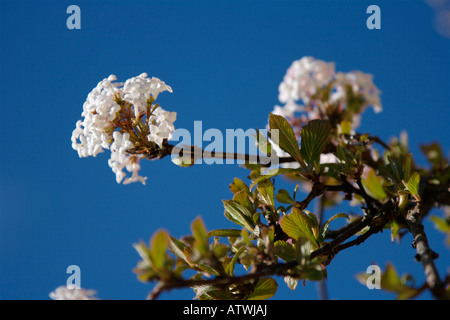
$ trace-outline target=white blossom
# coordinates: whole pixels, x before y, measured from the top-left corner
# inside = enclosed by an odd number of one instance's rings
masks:
[[[353,129],[358,127],[360,123],[360,114],[368,107],[372,107],[375,113],[381,112],[382,108],[380,96],[380,91],[373,82],[373,75],[357,71],[352,71],[347,73],[339,72],[336,73],[334,64],[310,57],[305,57],[299,60],[294,61],[288,69],[279,87],[279,101],[285,104],[282,106],[276,105],[272,113],[284,116],[287,120],[300,119],[304,122],[322,117],[326,113],[326,109],[330,104],[338,106],[341,110],[347,107],[349,100],[347,89],[349,86],[355,95],[359,95],[364,99],[359,109],[351,113],[352,118],[351,120]],[[314,93],[315,95],[318,89],[328,86],[329,84],[331,89],[328,101],[322,101],[317,98],[313,100]],[[299,105],[300,101],[304,104],[308,106],[308,108]],[[296,115],[295,112],[301,112],[304,111],[302,115]]]
[[[317,87],[322,87],[329,83],[334,78],[335,67],[334,63],[330,63],[310,57],[304,57],[301,59],[293,62],[287,71],[279,88],[279,98],[280,102],[285,103],[292,101],[297,101],[301,99],[305,104],[309,103],[309,99],[316,91]]]
[[[87,99],[83,106],[83,111],[81,115],[85,119],[77,121],[76,127],[72,134],[72,148],[78,152],[79,157],[96,156],[98,153],[103,152],[103,148],[107,148],[106,141],[110,140],[110,134],[106,129],[111,126],[111,122],[116,116],[116,112],[120,110],[120,106],[114,101],[114,95],[119,91],[118,87],[119,83],[112,83],[116,78],[113,74],[106,79],[102,80],[88,95]]]
[[[146,179],[148,178],[139,176],[137,172],[139,171],[140,167],[139,162],[139,158],[135,155],[129,155],[126,151],[130,149],[134,146],[129,139],[129,133],[125,133],[121,134],[120,132],[116,131],[113,133],[114,141],[111,145],[111,156],[108,163],[112,170],[116,175],[116,179],[117,183],[121,183],[126,176],[126,175],[123,171],[124,168],[126,168],[128,172],[132,172],[132,177],[124,180],[124,184],[128,184],[132,182],[136,182],[139,181],[145,185]]]
[[[153,113],[153,114],[149,119],[149,127],[150,133],[147,137],[149,141],[153,141],[160,147],[162,147],[163,141],[165,139],[170,140],[175,129],[173,124],[176,119],[176,112],[170,112],[166,111],[159,106]]]
[[[98,298],[95,298],[96,291],[77,288],[75,286],[69,285],[71,286],[61,286],[55,289],[55,291],[51,292],[49,295],[50,298],[54,300],[98,300]]]
[[[147,73],[143,73],[136,77],[131,78],[126,81],[123,87],[124,94],[123,99],[134,105],[135,117],[137,118],[141,112],[146,111],[147,99],[151,96],[156,100],[160,92],[166,91],[172,92],[172,88],[156,77],[148,78]]]
[[[172,88],[156,77],[149,78],[145,72],[140,75],[129,79],[125,83],[115,82],[117,78],[114,74],[99,82],[95,88],[88,94],[87,99],[83,105],[82,120],[77,121],[71,136],[72,148],[78,152],[79,157],[95,156],[105,150],[110,148],[111,154],[108,164],[116,175],[116,182],[126,184],[139,181],[144,184],[147,178],[139,176],[138,172],[140,168],[139,161],[143,154],[129,154],[127,151],[135,147],[134,143],[130,140],[130,133],[124,131],[131,130],[140,121],[144,121],[142,115],[147,112],[147,104],[151,96],[153,102],[161,92],[166,91],[172,92]],[[166,111],[161,108],[157,107],[144,125],[148,125],[149,132],[147,139],[154,142],[162,148],[164,139],[170,140],[175,129],[173,124],[176,119],[176,113]],[[131,117],[120,119],[122,106],[117,102],[118,98],[129,103],[126,107],[131,111]],[[131,125],[126,128],[120,128],[122,121],[126,121]],[[125,169],[131,173],[131,177],[126,178]]]

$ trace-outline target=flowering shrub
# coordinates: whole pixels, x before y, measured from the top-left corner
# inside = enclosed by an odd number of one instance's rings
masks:
[[[197,299],[266,299],[275,295],[278,285],[273,276],[282,276],[287,286],[294,290],[299,281],[319,281],[326,278],[328,267],[339,252],[361,244],[367,239],[386,229],[390,230],[393,239],[399,239],[407,232],[414,236],[415,258],[422,263],[426,275],[422,286],[414,286],[397,275],[393,266],[388,266],[381,278],[381,288],[396,293],[400,299],[413,298],[428,289],[436,299],[449,298],[449,276],[441,278],[433,262],[438,255],[429,246],[422,221],[434,206],[445,206],[446,218],[430,217],[442,231],[449,233],[450,177],[449,163],[437,143],[421,146],[431,165],[427,168],[417,167],[404,136],[385,143],[375,135],[358,132],[361,116],[368,106],[381,113],[380,91],[373,82],[371,75],[359,71],[335,72],[335,64],[305,56],[291,65],[279,87],[279,103],[269,116],[268,127],[270,131],[262,149],[268,154],[276,152],[281,168],[259,163],[244,163],[250,172],[249,180],[235,178],[230,185],[230,199],[223,200],[224,216],[237,225],[234,229],[208,230],[199,216],[191,224],[192,235],[177,239],[161,229],[153,235],[149,244],[141,242],[134,245],[141,259],[135,269],[138,279],[144,282],[157,282],[149,297],[155,299],[165,290],[191,286]],[[78,121],[72,136],[72,145],[80,157],[95,156],[106,149],[112,151],[108,163],[115,174],[118,183],[146,182],[138,173],[142,159],[162,159],[176,149],[170,143],[177,113],[165,111],[155,102],[160,92],[173,90],[159,79],[143,74],[119,84],[113,75],[100,82],[89,95],[83,107],[82,120]],[[359,216],[338,212],[325,222],[323,218],[323,209],[332,210],[343,200],[361,208]],[[291,190],[275,189],[274,180],[287,177],[296,184]],[[346,225],[338,229],[331,228],[335,219],[346,220]],[[299,187],[308,192],[306,198],[299,199],[297,193]],[[191,152],[195,147],[184,148],[190,166]],[[53,294],[58,297],[68,297],[62,289]],[[309,207],[313,200],[319,204],[314,210]],[[125,179],[124,168],[132,174]],[[367,277],[360,274],[359,279],[364,283]],[[222,154],[226,157],[238,155]]]

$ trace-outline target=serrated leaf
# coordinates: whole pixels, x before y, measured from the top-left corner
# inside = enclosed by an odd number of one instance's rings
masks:
[[[272,151],[272,147],[271,144],[266,136],[259,131],[259,129],[256,129],[257,133],[256,135],[252,135],[255,137],[259,150],[265,154],[270,156]]]
[[[257,187],[259,200],[266,205],[273,211],[275,211],[274,194],[274,188],[273,184],[270,179],[258,183]]]
[[[297,208],[293,208],[292,212],[290,214],[283,216],[280,222],[283,231],[290,237],[296,240],[300,238],[305,238],[312,242],[316,248],[320,246],[314,234],[317,233],[312,230],[318,227],[313,220],[306,214]]]
[[[330,121],[326,120],[311,120],[307,125],[302,128],[301,133],[301,154],[304,161],[309,164],[312,164],[320,160],[320,154],[324,149],[328,141],[331,129]]]
[[[262,175],[257,177],[252,183],[250,187],[250,191],[253,187],[259,183],[267,180],[279,175],[289,173],[295,173],[299,171],[298,169],[288,168],[276,168],[268,170],[264,175]]]
[[[274,244],[274,251],[275,255],[276,255],[287,262],[295,260],[296,256],[295,250],[293,246],[285,241],[283,240],[277,240]]]
[[[225,216],[230,220],[244,227],[253,233],[254,224],[253,220],[253,216],[249,210],[243,206],[236,202],[232,200],[223,200],[225,211]]]
[[[252,202],[250,199],[250,196],[249,191],[243,189],[235,193],[232,199],[234,201],[240,204],[246,208],[250,211],[253,211]]]
[[[247,185],[240,179],[238,178],[234,178],[233,183],[231,183],[229,187],[230,189],[233,193],[234,194],[242,190],[250,191]]]
[[[293,157],[302,167],[306,166],[303,159],[299,148],[298,143],[292,128],[288,121],[282,116],[270,113],[269,117],[269,121],[271,140],[278,143],[279,147]]]
[[[270,278],[260,278],[257,282],[255,286],[254,291],[249,295],[248,300],[262,300],[271,298],[276,292],[278,287],[277,283],[274,279]]]

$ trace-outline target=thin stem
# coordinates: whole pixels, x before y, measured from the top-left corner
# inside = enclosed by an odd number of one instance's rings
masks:
[[[324,212],[325,194],[322,194],[322,195],[318,197],[316,201],[315,212],[318,218],[319,225],[323,225]],[[321,300],[328,300],[328,293],[326,284],[325,280],[320,280],[317,285],[318,293],[320,301]]]
[[[169,149],[172,153],[181,154],[181,153],[185,156],[191,156],[191,158],[212,159],[220,159],[224,160],[228,159],[233,160],[241,160],[248,164],[259,164],[265,167],[269,167],[273,165],[273,161],[275,158],[275,162],[279,164],[285,163],[296,162],[296,160],[292,157],[272,157],[265,156],[234,153],[227,152],[207,151],[204,150],[195,146],[190,146],[190,151],[188,147],[181,148],[175,146]]]

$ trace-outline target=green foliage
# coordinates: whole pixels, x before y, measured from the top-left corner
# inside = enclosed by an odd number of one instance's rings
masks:
[[[306,165],[300,151],[297,140],[291,126],[285,118],[279,115],[271,114],[269,116],[269,122],[271,135],[271,139],[278,142],[280,148],[292,156],[302,167],[306,167]]]
[[[330,136],[331,126],[328,120],[311,120],[307,125],[302,128],[301,133],[301,154],[303,159],[309,164],[318,164],[320,159],[320,155],[324,149],[328,141]]]
[[[237,226],[235,228],[208,230],[200,216],[191,223],[191,234],[178,239],[161,230],[154,234],[148,246],[142,242],[134,245],[141,259],[135,269],[138,279],[144,282],[155,281],[159,283],[155,288],[172,288],[188,286],[194,290],[196,298],[202,300],[251,300],[270,299],[276,292],[279,284],[272,276],[281,275],[287,287],[295,291],[299,281],[318,281],[327,278],[327,267],[337,252],[362,243],[368,237],[386,228],[390,228],[392,241],[398,239],[409,230],[404,219],[415,204],[424,202],[423,195],[425,191],[434,195],[434,203],[448,204],[450,182],[450,172],[448,163],[438,143],[422,147],[431,165],[429,169],[419,168],[415,163],[404,134],[400,139],[393,139],[381,155],[372,145],[376,139],[367,134],[352,133],[352,116],[360,111],[362,104],[361,96],[353,93],[346,113],[326,120],[312,120],[302,126],[300,133],[301,141],[299,146],[292,127],[284,117],[270,113],[269,121],[272,141],[279,141],[279,147],[290,155],[293,161],[300,163],[300,168],[265,168],[258,164],[245,164],[250,171],[248,183],[235,177],[229,187],[233,197],[223,200],[224,216]],[[428,287],[414,287],[410,275],[399,276],[392,265],[388,265],[380,278],[382,289],[396,294],[398,299],[414,298]],[[317,215],[306,209],[312,200],[321,196],[323,208],[332,207],[343,200],[361,201],[363,211],[361,215],[350,218],[346,213],[322,216],[320,222]],[[431,216],[436,228],[448,234],[447,241],[450,245],[450,219]],[[294,189],[275,189],[275,179],[286,178],[297,183]],[[258,132],[258,146],[266,152],[271,153],[271,144]],[[308,185],[311,191],[301,201],[297,201],[299,187]],[[332,222],[340,218],[346,218],[344,226],[336,230],[330,230]],[[320,163],[322,153],[333,154],[337,160]],[[323,98],[329,95],[328,89],[318,90],[318,96]],[[361,273],[357,278],[365,284],[369,276]]]

